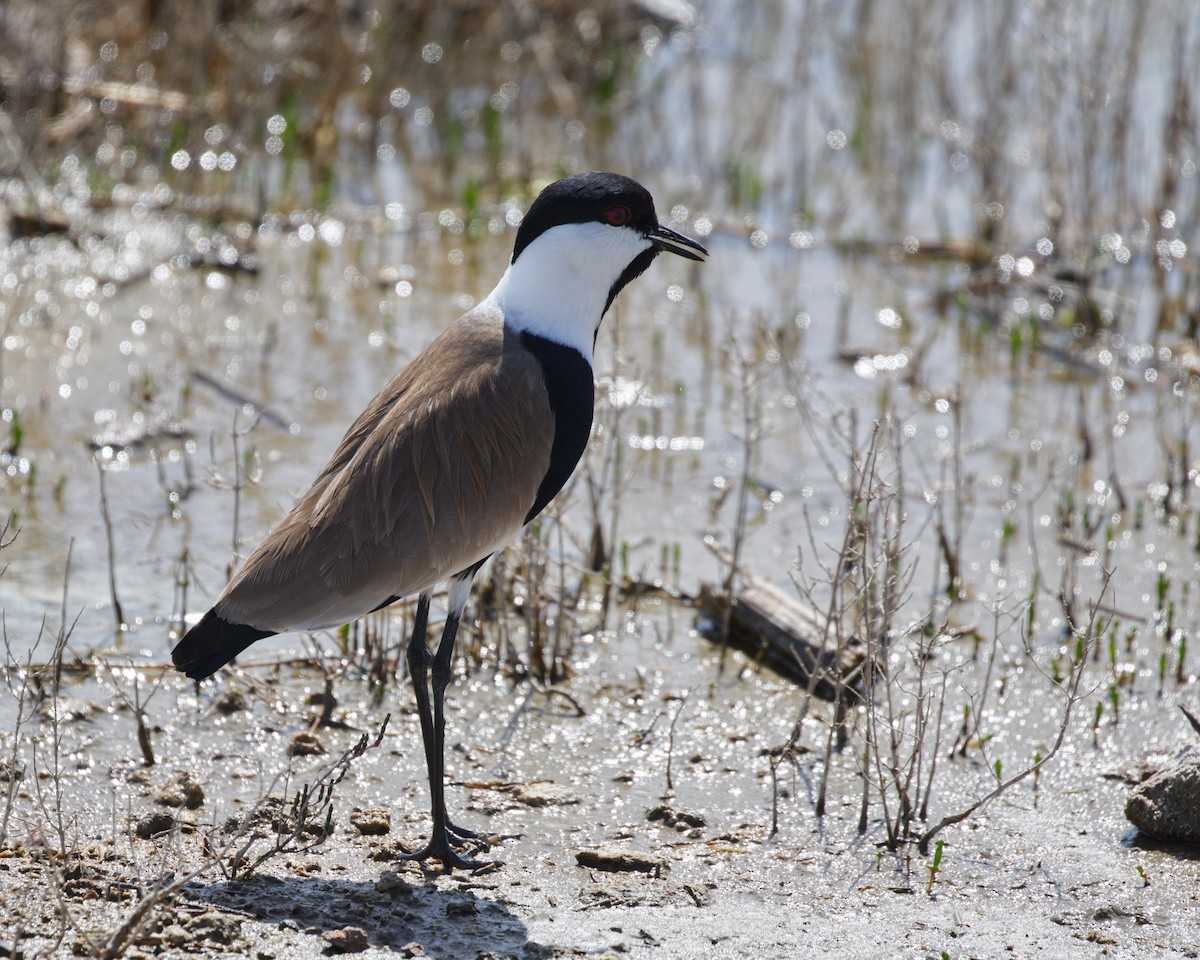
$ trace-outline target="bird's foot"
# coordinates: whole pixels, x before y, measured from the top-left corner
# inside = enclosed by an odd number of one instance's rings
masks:
[[[486,838],[476,831],[458,825],[447,819],[446,825],[446,829],[449,834],[466,841],[474,841],[481,845],[484,850],[490,849],[490,844]]]
[[[461,835],[458,829],[447,823],[447,831],[435,831],[428,843],[416,851],[402,854],[399,859],[407,861],[423,862],[436,859],[449,869],[456,869],[476,871],[484,869],[494,868],[500,865],[499,860],[478,860],[464,856],[455,850],[451,844],[449,830]],[[468,839],[478,842],[483,850],[489,849],[488,843],[476,836]]]
[[[484,834],[468,828],[462,827],[448,820],[445,826],[449,834],[475,845],[480,850],[487,853],[491,848],[492,844],[510,840],[522,839],[523,834],[498,834],[490,833]]]

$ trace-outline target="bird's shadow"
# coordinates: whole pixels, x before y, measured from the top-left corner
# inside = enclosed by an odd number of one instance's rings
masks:
[[[525,955],[528,945],[526,926],[503,903],[482,897],[468,889],[442,889],[430,883],[409,882],[407,877],[391,876],[379,883],[320,877],[283,877],[256,875],[246,880],[193,883],[184,888],[189,900],[277,925],[281,929],[320,935],[350,927],[362,928],[371,946],[400,947],[410,943],[437,944],[438,956],[473,958],[490,951],[504,955]]]

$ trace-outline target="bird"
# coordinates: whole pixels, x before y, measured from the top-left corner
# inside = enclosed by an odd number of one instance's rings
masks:
[[[406,656],[417,707],[428,774],[432,827],[429,841],[405,859],[440,862],[447,869],[476,869],[489,864],[455,849],[472,842],[486,849],[478,834],[449,821],[444,794],[445,692],[450,680],[455,637],[477,571],[539,514],[569,480],[589,441],[594,405],[593,352],[602,320],[620,291],[665,251],[698,262],[708,257],[704,245],[659,223],[650,191],[627,175],[591,171],[557,180],[540,191],[519,224],[509,265],[491,293],[442,332],[382,388],[349,428],[308,491],[256,547],[203,616],[171,651],[175,668],[199,683],[258,640],[283,632],[333,629],[413,594],[418,598]],[[447,619],[434,654],[426,637],[432,590],[447,581]]]

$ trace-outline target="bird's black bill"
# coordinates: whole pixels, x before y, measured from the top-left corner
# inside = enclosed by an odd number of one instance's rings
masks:
[[[657,250],[670,252],[695,261],[703,261],[708,252],[705,247],[698,242],[660,225],[647,235]]]

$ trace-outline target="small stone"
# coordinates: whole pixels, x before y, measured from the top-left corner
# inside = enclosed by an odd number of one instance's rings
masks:
[[[602,847],[576,851],[576,862],[582,866],[601,870],[619,872],[637,872],[658,873],[664,868],[664,861],[646,854],[615,846]]]
[[[177,820],[172,814],[165,812],[156,812],[148,815],[137,822],[135,826],[135,833],[138,838],[145,840],[171,831],[176,826]]]
[[[573,788],[548,781],[536,781],[531,783],[517,786],[513,791],[513,796],[519,801],[531,807],[542,807],[556,805],[567,805],[579,803],[581,798]]]
[[[350,816],[350,822],[358,831],[362,835],[368,836],[385,835],[390,832],[391,822],[390,811],[385,808],[367,808],[363,809],[355,809]]]
[[[1200,843],[1200,748],[1189,746],[1155,774],[1132,790],[1127,800],[1125,810],[1126,817],[1143,833],[1161,840],[1194,843]]]
[[[427,956],[422,945],[414,941],[406,944],[400,948],[400,956],[404,958],[414,958]]]
[[[320,739],[315,735],[306,731],[295,733],[290,742],[287,751],[289,756],[310,756],[324,754],[326,750]]]
[[[323,936],[329,945],[326,952],[330,954],[340,954],[357,953],[366,950],[369,945],[369,938],[367,932],[361,927],[346,927],[338,930],[328,932]]]
[[[195,809],[203,805],[205,798],[205,793],[199,783],[187,772],[179,772],[170,778],[154,795],[154,801],[160,805],[174,808],[185,807],[189,809]]]

